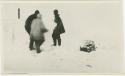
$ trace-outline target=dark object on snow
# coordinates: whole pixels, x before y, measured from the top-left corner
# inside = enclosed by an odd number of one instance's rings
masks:
[[[96,47],[94,41],[90,40],[86,40],[82,46],[80,46],[80,51],[84,51],[89,53],[90,52],[92,51],[96,51]]]
[[[86,65],[87,67],[92,68],[92,66],[90,65]]]
[[[18,8],[18,19],[20,19],[20,8]]]
[[[60,34],[61,34],[65,33],[65,29],[63,25],[62,21],[58,13],[58,10],[54,10],[55,20],[54,20],[57,25],[54,29],[52,34],[53,42],[54,44],[52,45],[56,46],[57,45],[57,41],[59,46],[61,45],[61,39]]]

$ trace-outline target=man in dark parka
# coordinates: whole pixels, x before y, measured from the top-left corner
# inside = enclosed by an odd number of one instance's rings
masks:
[[[58,13],[58,10],[54,10],[55,20],[54,20],[56,24],[57,22],[57,26],[54,28],[52,36],[53,40],[53,44],[54,42],[53,46],[56,46],[57,45],[57,41],[59,46],[61,45],[61,39],[60,34],[66,33],[65,32],[65,30],[61,19]]]
[[[37,18],[37,14],[39,14],[39,11],[37,9],[34,14],[30,15],[27,19],[25,23],[25,29],[30,36],[31,27],[32,21]],[[34,42],[30,37],[30,42],[29,46],[30,50],[31,50],[35,49],[33,47]]]

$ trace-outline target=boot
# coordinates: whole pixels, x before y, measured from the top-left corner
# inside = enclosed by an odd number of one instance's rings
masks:
[[[61,46],[61,39],[58,39],[58,45]]]

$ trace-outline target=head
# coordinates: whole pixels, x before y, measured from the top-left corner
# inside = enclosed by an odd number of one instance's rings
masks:
[[[40,13],[39,12],[37,9],[35,12],[36,15]]]
[[[41,14],[37,14],[37,18],[41,19]]]
[[[58,10],[56,8],[54,11],[55,16],[56,15],[58,14]]]

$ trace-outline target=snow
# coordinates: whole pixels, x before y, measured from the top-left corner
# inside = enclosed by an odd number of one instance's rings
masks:
[[[3,32],[4,37],[3,40],[4,49],[3,54],[3,61],[4,66],[3,69],[3,73],[13,73],[44,74],[58,74],[83,73],[81,74],[90,73],[121,73],[122,71],[122,59],[123,55],[122,36],[121,30],[122,28],[120,25],[122,24],[120,18],[121,18],[119,8],[119,3],[99,4],[85,3],[84,5],[80,4],[76,4],[67,5],[69,4],[63,5],[65,4],[55,5],[56,4],[45,5],[37,4],[37,6],[30,4],[29,5],[23,4],[16,5],[11,4],[7,5],[5,4],[3,8],[3,12],[2,16],[3,20],[3,27],[4,25]],[[29,15],[33,13],[34,9],[39,9],[43,16],[43,18],[45,25],[49,30],[49,32],[45,34],[46,41],[44,43],[40,48],[41,48],[42,52],[38,54],[37,54],[35,50],[31,51],[30,51],[28,47],[29,45],[29,37],[24,28],[24,24],[26,19]],[[52,33],[52,29],[53,29],[55,25],[53,21],[53,10],[57,5],[62,19],[63,20],[66,31],[66,33],[61,35],[62,41],[62,46],[50,46],[53,44],[51,35]],[[96,51],[92,51],[91,53],[80,51],[80,46],[84,40],[93,40],[95,43],[97,47]],[[17,8],[20,7],[21,9],[21,17],[22,18],[18,19],[17,15]],[[85,9],[82,11],[78,9],[80,9]],[[68,6],[70,7],[65,7]],[[46,8],[48,9],[43,9]]]

